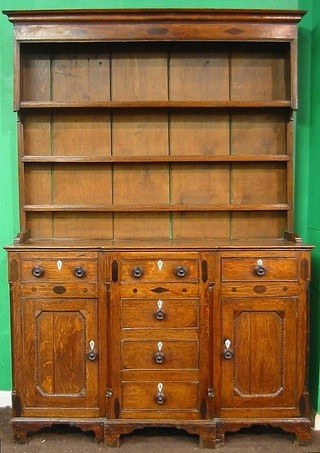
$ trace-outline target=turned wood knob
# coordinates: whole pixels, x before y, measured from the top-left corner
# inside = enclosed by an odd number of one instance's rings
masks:
[[[92,361],[96,360],[97,356],[97,351],[95,349],[95,343],[92,339],[89,343],[90,349],[88,353],[87,354],[87,358],[91,361]]]
[[[156,396],[155,397],[156,403],[160,405],[164,404],[166,397],[165,399],[165,394],[161,392],[157,392]]]
[[[44,268],[41,266],[37,265],[32,268],[32,272],[33,276],[38,278],[42,276],[44,273]]]
[[[227,360],[231,359],[233,356],[233,352],[230,350],[225,349],[223,352],[224,358]]]
[[[78,278],[82,278],[84,277],[86,273],[85,268],[81,266],[77,266],[74,270],[74,275]]]
[[[143,274],[143,271],[140,267],[136,266],[138,267],[134,267],[131,272],[132,276],[136,278],[140,278]]]
[[[224,348],[222,352],[223,353],[223,357],[227,360],[231,360],[229,359],[233,358],[233,351],[229,348],[231,347],[231,343],[230,339],[226,338],[224,342]]]
[[[97,353],[94,351],[90,351],[87,355],[87,356],[90,361],[94,361],[97,357]]]
[[[155,318],[159,321],[165,320],[164,319],[166,315],[165,312],[161,309],[159,309],[155,311]]]
[[[165,358],[165,354],[163,352],[159,351],[157,351],[154,355],[154,359],[157,364],[162,364],[164,362]]]
[[[187,269],[183,266],[178,266],[176,269],[176,275],[179,277],[185,277],[187,274]]]
[[[257,276],[264,276],[266,273],[266,269],[265,267],[261,265],[257,265],[255,268],[255,272]]]

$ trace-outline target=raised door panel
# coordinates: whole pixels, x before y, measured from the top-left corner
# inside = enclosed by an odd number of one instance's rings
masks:
[[[297,297],[277,298],[223,299],[222,318],[222,397],[221,402],[222,412],[229,413],[228,409],[242,417],[248,414],[252,416],[261,416],[265,410],[284,408],[292,410],[292,415],[295,414],[297,402],[297,383],[296,366],[297,358],[296,349],[297,319]]]
[[[24,410],[26,415],[32,415],[35,407],[47,407],[51,409],[50,415],[55,415],[54,407],[57,415],[73,412],[77,408],[81,408],[79,415],[98,415],[98,359],[89,360],[87,354],[93,348],[96,353],[98,345],[97,316],[97,300],[73,299],[26,299],[22,301],[23,323],[23,342],[25,362],[25,395]]]

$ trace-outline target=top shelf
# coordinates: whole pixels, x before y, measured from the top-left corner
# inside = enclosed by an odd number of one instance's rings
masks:
[[[101,101],[91,102],[79,102],[31,101],[22,101],[19,106],[23,109],[38,109],[71,108],[94,108],[117,109],[139,108],[148,109],[159,108],[166,109],[203,108],[201,109],[224,108],[287,108],[291,106],[291,102],[287,100],[279,100],[277,101],[109,101],[105,102]]]

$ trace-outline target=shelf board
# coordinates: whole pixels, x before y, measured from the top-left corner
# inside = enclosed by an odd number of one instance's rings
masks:
[[[230,100],[224,101],[162,101],[107,101],[85,102],[66,102],[44,101],[20,101],[20,108],[45,109],[60,108],[99,108],[112,109],[135,108],[158,108],[212,108],[283,108],[291,107],[291,100],[243,101],[234,101]]]
[[[285,203],[280,203],[278,204],[243,204],[235,205],[231,204],[217,205],[135,205],[107,205],[103,206],[99,205],[49,205],[25,205],[23,208],[24,211],[57,212],[69,211],[102,212],[171,212],[176,211],[180,212],[187,211],[262,211],[286,211],[290,209],[290,205]]]
[[[143,163],[147,162],[151,163],[182,162],[258,162],[274,162],[289,161],[290,157],[287,155],[208,155],[191,155],[175,156],[171,155],[159,156],[100,156],[53,156],[25,156],[22,158],[22,162],[27,163]]]

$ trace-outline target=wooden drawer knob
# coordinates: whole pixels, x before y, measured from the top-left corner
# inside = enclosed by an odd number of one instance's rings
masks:
[[[160,405],[164,404],[164,403],[166,399],[165,394],[163,392],[163,385],[164,384],[160,383],[158,385],[158,391],[155,396],[155,399],[156,403]]]
[[[32,268],[32,274],[33,276],[38,278],[42,276],[44,273],[44,268],[41,266],[37,265]]]
[[[176,269],[176,275],[181,278],[186,276],[187,274],[187,268],[186,268],[183,266],[178,266]]]
[[[165,354],[162,352],[159,351],[154,354],[154,359],[157,364],[162,364],[164,362],[165,358]]]
[[[265,267],[261,265],[257,265],[255,268],[255,272],[257,276],[264,276],[266,273],[266,269]]]
[[[161,321],[165,319],[166,313],[161,309],[157,309],[155,312],[154,317],[155,315],[156,320]]]
[[[136,278],[140,278],[143,274],[143,271],[140,267],[136,266],[138,267],[134,267],[131,272],[132,276]]]
[[[85,276],[86,272],[85,268],[82,266],[77,266],[74,270],[74,275],[78,278],[83,278]]]

